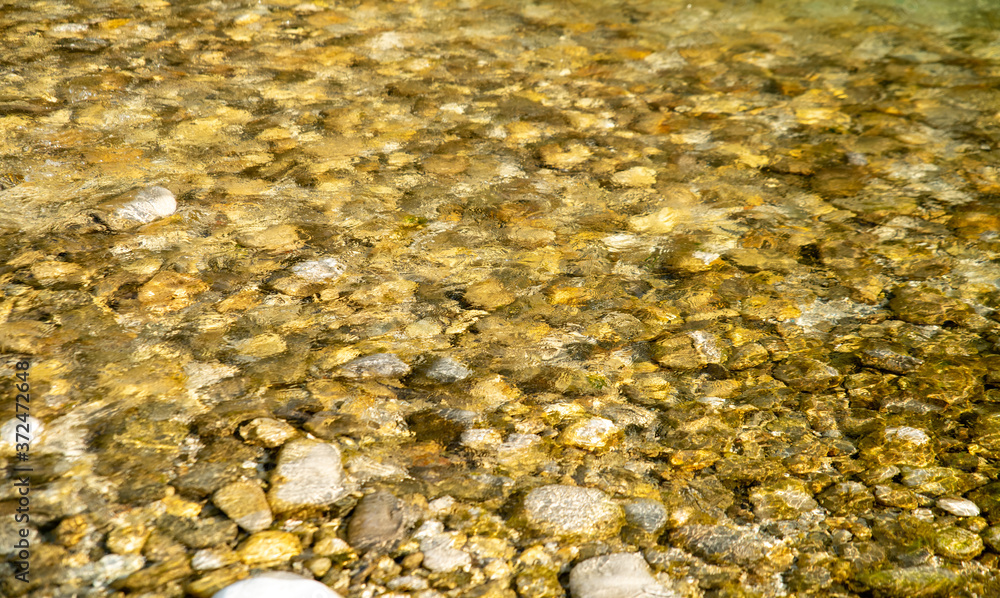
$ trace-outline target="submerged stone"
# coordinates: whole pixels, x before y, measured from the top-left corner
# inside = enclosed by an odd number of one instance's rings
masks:
[[[575,566],[571,571],[569,583],[570,593],[573,598],[678,598],[678,594],[660,584],[651,574],[648,565],[641,555],[636,553],[617,553],[590,558]]]
[[[295,510],[329,506],[345,496],[350,491],[348,479],[342,467],[340,451],[335,445],[308,439],[296,439],[285,444],[278,456],[277,466],[271,476],[271,486],[267,498],[273,510],[278,513],[282,513]]]
[[[534,489],[524,498],[524,512],[529,526],[537,532],[542,534],[559,536],[603,538],[617,534],[622,524],[622,509],[603,492],[597,489],[562,485],[551,485]]]

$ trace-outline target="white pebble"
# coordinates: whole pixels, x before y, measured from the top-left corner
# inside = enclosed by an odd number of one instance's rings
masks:
[[[572,598],[677,598],[677,594],[661,585],[650,573],[648,565],[641,555],[634,553],[617,553],[587,559],[573,568],[570,574],[569,586]]]
[[[311,260],[299,263],[291,268],[292,272],[301,278],[307,281],[317,283],[327,281],[342,276],[346,271],[346,266],[334,258],[328,257],[315,260]]]
[[[214,594],[212,598],[342,598],[341,596],[320,582],[302,577],[288,572],[275,571],[261,574],[232,584]]]
[[[967,499],[950,497],[946,497],[937,500],[935,505],[939,508],[953,515],[960,517],[975,517],[980,515],[980,509],[975,503]]]
[[[140,190],[136,193],[135,198],[119,207],[114,216],[120,219],[129,220],[144,224],[169,216],[175,212],[177,205],[173,193],[164,187],[154,186]]]
[[[885,433],[886,440],[890,442],[896,440],[919,446],[926,444],[930,441],[930,437],[923,431],[916,428],[905,426],[898,427],[886,428]]]

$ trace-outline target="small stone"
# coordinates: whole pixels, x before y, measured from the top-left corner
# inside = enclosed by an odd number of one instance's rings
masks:
[[[205,548],[197,551],[193,556],[191,562],[192,568],[197,571],[205,571],[219,569],[239,562],[239,555],[234,551],[227,547],[218,547],[216,548]]]
[[[497,448],[503,441],[502,436],[499,431],[492,429],[480,429],[469,429],[462,432],[460,439],[461,444],[466,447],[475,450],[487,450]]]
[[[270,227],[264,230],[244,233],[237,237],[237,242],[246,247],[273,250],[292,250],[302,245],[297,227],[287,224],[283,224]]]
[[[308,579],[292,573],[280,571],[269,571],[248,579],[244,579],[226,587],[213,595],[214,598],[341,598],[341,596],[320,582]]]
[[[511,293],[504,289],[500,282],[494,279],[489,279],[470,285],[466,290],[464,296],[466,301],[470,304],[476,307],[491,311],[514,302],[516,297]]]
[[[349,493],[349,483],[342,466],[340,451],[335,445],[308,439],[295,439],[284,445],[279,454],[276,468],[272,473],[268,500],[274,512],[282,513],[302,509],[324,507],[334,503]]]
[[[584,561],[574,567],[570,574],[569,587],[572,598],[679,598],[678,594],[660,584],[651,574],[648,565],[641,555],[634,553],[616,553],[591,558]]]
[[[28,415],[23,422],[16,417],[9,420],[0,427],[0,454],[14,451],[18,444],[28,443],[32,443],[37,441],[44,430],[44,426],[38,418]]]
[[[885,569],[862,574],[860,580],[881,594],[893,598],[928,598],[936,596],[945,596],[959,581],[958,575],[942,567],[924,566],[891,569]]]
[[[621,430],[610,420],[598,417],[593,417],[570,424],[562,433],[561,438],[563,444],[591,451],[602,451],[607,449],[615,443],[622,435]]]
[[[290,439],[298,435],[297,430],[292,426],[282,421],[270,418],[255,418],[240,428],[240,434],[247,442],[269,448],[274,448],[282,445]]]
[[[389,492],[380,491],[364,496],[354,510],[347,528],[347,538],[350,545],[359,551],[382,550],[390,549],[403,538],[408,528],[414,521],[401,501]]]
[[[273,516],[264,493],[258,484],[246,481],[238,481],[222,487],[213,495],[213,503],[240,527],[251,533],[267,529],[273,523]]]
[[[194,296],[208,290],[208,284],[193,276],[170,271],[160,271],[138,289],[138,301],[153,312],[166,312],[181,309],[192,304]]]
[[[447,572],[466,568],[471,565],[472,560],[470,555],[458,548],[459,538],[457,534],[443,532],[443,526],[440,522],[431,520],[424,523],[414,534],[414,539],[419,540],[423,557],[422,566],[434,572]]]
[[[341,276],[346,272],[346,266],[335,258],[329,257],[301,262],[292,267],[291,270],[294,274],[308,282],[319,283],[328,282]]]
[[[934,533],[932,540],[934,549],[937,554],[950,559],[965,561],[975,558],[984,550],[984,542],[978,534],[968,530],[956,527],[949,527]]]
[[[352,360],[343,366],[341,372],[345,377],[356,378],[372,378],[379,377],[388,378],[404,376],[410,372],[410,367],[395,355],[390,353],[377,353]]]
[[[266,566],[285,563],[302,552],[302,545],[297,535],[288,532],[271,530],[256,533],[247,538],[237,550],[237,554],[243,563],[252,566]]]
[[[110,230],[119,231],[130,229],[172,215],[176,210],[177,204],[172,192],[161,186],[151,187],[130,191],[104,207],[108,212],[101,218]]]
[[[727,369],[734,371],[739,371],[751,368],[761,364],[767,362],[769,358],[769,353],[763,346],[755,342],[751,342],[740,346],[735,349],[726,364]]]
[[[449,357],[444,357],[437,360],[426,370],[425,374],[428,378],[443,383],[452,383],[467,379],[473,372],[457,361]]]
[[[710,525],[695,524],[682,526],[671,533],[671,540],[677,545],[694,554],[715,564],[783,571],[790,567],[793,561],[793,554],[786,544],[764,533],[743,527],[737,528],[721,525]]]
[[[629,525],[649,533],[656,533],[663,529],[667,522],[668,513],[664,505],[656,500],[645,498],[639,498],[627,502],[623,506],[626,521]]]
[[[637,166],[626,170],[615,173],[612,178],[618,185],[629,187],[650,187],[656,183],[656,170],[648,167]]]
[[[622,509],[603,492],[597,489],[563,485],[550,485],[537,488],[528,493],[524,500],[524,510],[529,526],[540,534],[557,536],[599,538],[611,537],[618,533],[622,524]]]
[[[842,378],[836,369],[815,359],[800,357],[793,357],[786,360],[775,368],[773,376],[793,389],[805,392],[817,392],[835,386],[840,383]]]
[[[791,519],[796,519],[802,514],[817,508],[818,504],[809,491],[806,484],[796,479],[789,478],[771,482],[755,488],[750,493],[750,500],[754,506],[754,514],[762,520]]]

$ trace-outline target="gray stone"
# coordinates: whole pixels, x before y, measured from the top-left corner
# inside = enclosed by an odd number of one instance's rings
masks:
[[[339,594],[318,581],[308,579],[295,574],[281,571],[272,571],[239,581],[215,593],[212,598],[342,598]]]
[[[622,509],[603,492],[597,489],[560,485],[551,485],[533,489],[524,499],[524,512],[529,526],[537,532],[546,535],[601,538],[613,536],[620,530],[622,523]]]
[[[678,598],[678,594],[662,585],[651,575],[648,565],[641,555],[634,553],[617,553],[590,558],[575,566],[570,574],[569,587],[572,598]]]
[[[353,378],[366,378],[383,377],[387,378],[404,376],[410,372],[410,367],[395,355],[390,353],[378,353],[354,359],[342,367],[342,376]]]
[[[274,512],[282,513],[298,509],[329,506],[350,492],[350,483],[342,467],[340,451],[335,445],[308,439],[296,439],[285,444],[278,456],[277,466],[271,477],[271,487],[267,498]]]

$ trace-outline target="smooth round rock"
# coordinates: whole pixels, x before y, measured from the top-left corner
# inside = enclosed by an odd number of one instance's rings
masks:
[[[274,571],[261,574],[232,584],[213,594],[214,598],[342,598],[339,594],[318,581],[312,580],[287,572]]]
[[[291,270],[294,274],[307,281],[316,283],[325,282],[338,278],[346,272],[346,266],[341,262],[331,257],[317,259],[301,262],[292,267]]]
[[[641,555],[634,553],[617,553],[590,558],[575,566],[570,574],[569,587],[572,598],[674,598],[679,595],[663,586],[651,575],[648,565]]]
[[[614,536],[621,528],[623,516],[621,508],[603,492],[597,489],[563,485],[550,485],[537,488],[528,493],[524,500],[524,512],[530,527],[541,534],[560,536],[600,538]]]
[[[936,501],[936,506],[941,509],[953,515],[960,517],[974,517],[979,516],[981,511],[975,503],[967,499],[949,497],[941,498]]]
[[[395,355],[390,353],[377,353],[371,355],[360,357],[349,362],[343,366],[342,373],[345,377],[356,378],[374,378],[379,377],[388,378],[404,376],[410,372],[410,367]]]
[[[621,430],[610,420],[599,417],[594,417],[572,423],[562,433],[561,440],[563,444],[590,451],[602,451],[607,449],[615,443],[621,436]]]
[[[273,511],[280,513],[296,510],[327,506],[335,502],[350,492],[349,483],[342,466],[340,451],[335,445],[308,439],[296,439],[285,444],[278,456],[277,466],[271,477],[271,487],[267,497]]]
[[[409,522],[405,508],[401,501],[389,492],[380,491],[367,495],[360,500],[353,513],[347,528],[347,538],[350,545],[360,551],[365,551],[391,548],[397,542],[403,538]]]
[[[172,192],[162,186],[154,186],[131,191],[118,198],[114,203],[118,205],[105,218],[105,223],[113,230],[124,230],[154,221],[172,215],[176,210],[177,204]]]

